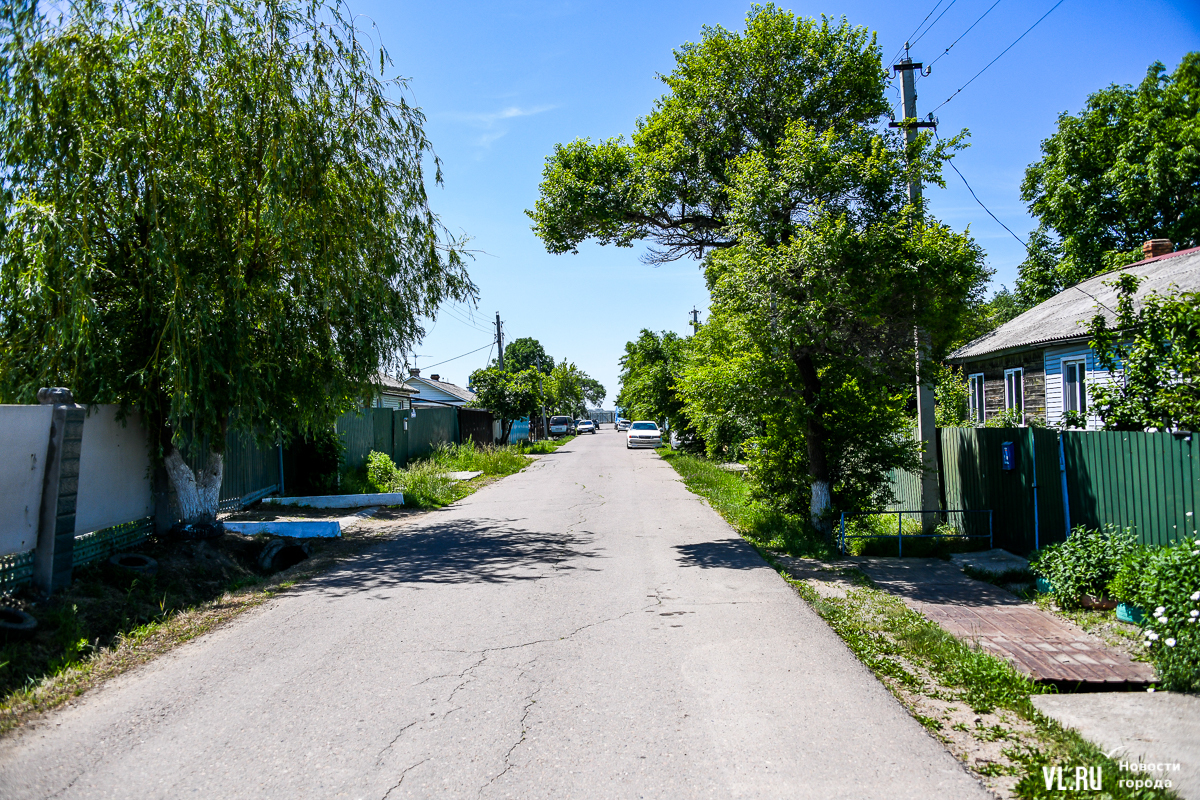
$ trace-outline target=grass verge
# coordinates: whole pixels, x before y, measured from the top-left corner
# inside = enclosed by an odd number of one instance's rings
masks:
[[[656,452],[680,474],[687,489],[702,497],[742,536],[756,545],[796,556],[833,557],[834,551],[801,515],[782,512],[754,498],[743,473],[723,470],[715,463],[701,457],[663,447]]]
[[[1112,800],[1145,800],[1177,797],[1167,788],[1130,788],[1118,782],[1143,776],[1122,771],[1097,746],[1037,711],[1029,697],[1048,690],[1019,673],[1003,660],[961,642],[923,616],[907,608],[900,599],[874,588],[858,570],[842,570],[815,560],[787,557],[798,555],[833,555],[793,516],[771,511],[753,498],[741,475],[723,471],[710,461],[663,448],[659,454],[678,471],[688,489],[703,497],[768,560],[921,724],[976,776],[1001,798],[1108,798]],[[1075,768],[1099,770],[1102,789],[1074,788]],[[1064,790],[1059,790],[1057,768],[1061,767]]]

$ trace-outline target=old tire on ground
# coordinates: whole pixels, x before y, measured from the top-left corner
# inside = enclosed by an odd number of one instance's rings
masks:
[[[6,641],[14,641],[30,637],[36,630],[38,622],[32,615],[18,609],[10,607],[0,607],[0,638]]]
[[[194,541],[214,539],[223,535],[225,531],[223,524],[219,522],[186,523],[180,522],[172,526],[170,533],[171,538],[184,541]]]
[[[147,576],[151,576],[157,573],[158,565],[156,560],[145,555],[137,553],[119,553],[114,555],[109,559],[109,563],[119,568]]]

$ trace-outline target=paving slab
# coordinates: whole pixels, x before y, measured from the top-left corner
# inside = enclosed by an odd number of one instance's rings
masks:
[[[1185,800],[1200,800],[1200,697],[1168,692],[1101,693],[1036,695],[1030,698],[1038,710],[1098,745],[1118,764],[1136,762],[1145,765],[1147,770],[1129,773],[1130,777],[1171,780],[1173,789]]]
[[[860,568],[879,588],[899,596],[908,605],[960,639],[972,642],[1010,661],[1020,671],[1039,681],[1060,685],[1093,684],[1125,688],[1141,686],[1155,681],[1156,675],[1151,664],[1133,661],[1127,654],[1108,647],[1101,639],[1087,634],[1047,612],[998,587],[967,577],[956,564],[938,559],[859,557],[846,559]]]
[[[454,471],[447,474],[452,479],[458,481],[465,481],[470,480],[483,474],[482,471]]]
[[[1028,570],[1029,566],[1028,560],[999,548],[995,548],[986,551],[971,553],[952,554],[950,558],[951,563],[961,569],[969,567],[994,576],[999,576],[1012,572]]]

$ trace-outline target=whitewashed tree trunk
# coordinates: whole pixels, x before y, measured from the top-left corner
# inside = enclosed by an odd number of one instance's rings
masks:
[[[174,491],[180,515],[185,523],[210,523],[215,521],[218,509],[219,495],[223,477],[223,455],[210,451],[205,468],[196,473],[186,464],[178,448],[172,447],[164,460],[166,472],[170,485]]]
[[[811,494],[810,517],[813,526],[821,533],[828,534],[831,530],[831,521],[828,517],[828,512],[831,506],[831,490],[829,481],[813,481],[811,485]]]

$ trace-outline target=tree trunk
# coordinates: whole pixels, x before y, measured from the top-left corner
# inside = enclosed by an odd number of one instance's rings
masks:
[[[512,428],[515,420],[502,420],[502,435],[500,443],[503,446],[508,444]]]
[[[197,474],[186,464],[179,449],[169,444],[164,460],[164,464],[170,485],[174,490],[178,508],[183,522],[191,524],[215,522],[223,476],[223,455],[214,451],[209,450],[207,465]]]
[[[814,528],[828,538],[832,532],[832,521],[830,511],[832,507],[830,474],[827,455],[827,431],[822,421],[823,409],[819,399],[821,384],[815,365],[810,355],[801,355],[795,358],[802,384],[801,394],[808,408],[805,436],[811,489],[810,520]]]

